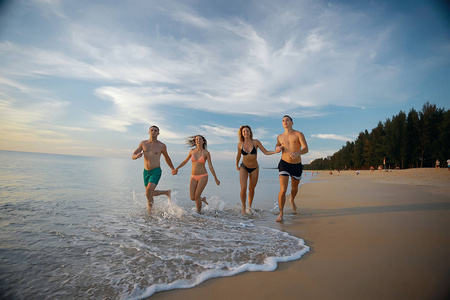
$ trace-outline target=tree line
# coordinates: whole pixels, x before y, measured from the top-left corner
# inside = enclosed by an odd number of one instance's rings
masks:
[[[402,111],[391,118],[386,119],[384,123],[380,122],[370,133],[366,130],[360,133],[354,142],[348,142],[337,152],[330,156],[312,161],[305,169],[316,170],[353,169],[367,169],[385,164],[387,168],[411,168],[434,167],[437,159],[441,162],[441,166],[445,166],[447,160],[450,156],[450,110],[445,110],[427,102],[419,112],[414,109],[410,110],[408,114]]]

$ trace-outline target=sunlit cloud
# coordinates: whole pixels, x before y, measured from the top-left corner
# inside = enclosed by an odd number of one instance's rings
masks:
[[[355,137],[349,137],[341,135],[333,134],[312,134],[311,137],[313,137],[321,139],[326,139],[337,140],[346,142],[347,141],[351,141],[355,139]]]
[[[284,105],[297,109],[326,106],[339,100],[340,105],[362,105],[361,94],[374,90],[383,90],[386,99],[398,99],[399,93],[390,82],[402,74],[400,65],[383,66],[373,62],[374,53],[383,45],[387,29],[381,36],[367,36],[354,30],[353,36],[342,40],[342,31],[368,17],[363,14],[348,14],[344,11],[333,12],[329,10],[324,11],[319,19],[300,32],[284,32],[285,43],[279,44],[266,37],[265,28],[259,28],[240,19],[207,19],[182,5],[179,12],[166,14],[168,18],[183,23],[201,36],[220,36],[221,39],[206,40],[159,37],[149,44],[136,40],[124,40],[111,38],[109,33],[115,28],[88,27],[80,23],[73,23],[67,27],[66,52],[62,52],[36,47],[31,48],[7,42],[0,44],[0,53],[11,58],[11,63],[4,68],[11,73],[20,69],[26,76],[47,76],[122,83],[121,86],[100,87],[95,94],[101,96],[110,96],[116,104],[120,101],[131,101],[138,96],[149,100],[138,107],[137,111],[147,106],[149,111],[154,102],[180,104],[196,109],[227,114],[245,113],[262,116],[281,112],[285,109]],[[117,122],[117,129],[122,132],[130,124],[148,121],[139,114],[135,114],[132,122],[126,112],[132,105],[117,105],[117,110],[110,117],[123,120]],[[367,76],[371,77],[371,85],[362,90],[353,87],[360,86]],[[345,28],[335,27],[344,20],[348,21]],[[150,88],[123,85],[123,84],[144,85]]]
[[[53,0],[35,0],[27,3],[13,2],[16,12],[5,20],[4,36],[0,36],[0,125],[17,136],[24,136],[29,128],[35,128],[36,139],[54,131],[54,140],[65,139],[61,134],[98,133],[111,138],[119,134],[122,139],[147,135],[146,129],[151,124],[159,124],[161,131],[161,139],[177,145],[182,144],[186,136],[204,132],[211,144],[236,146],[238,125],[227,120],[268,119],[288,113],[295,120],[317,120],[332,114],[330,107],[363,109],[405,103],[423,92],[416,83],[428,80],[435,70],[448,63],[449,41],[433,40],[428,53],[412,56],[397,43],[399,34],[404,32],[409,16],[393,19],[382,16],[381,12],[390,12],[381,4],[368,4],[359,10],[360,4],[349,4],[344,1],[325,3],[310,0],[246,2],[238,14],[222,11],[212,1],[199,6],[197,2],[173,1],[138,1],[131,4],[112,0],[107,4],[88,1],[72,2]],[[189,123],[179,126],[177,116],[182,111],[221,116],[220,121],[182,120]],[[281,124],[278,131],[268,127],[254,129],[255,138],[271,143],[282,130]],[[349,141],[355,138],[334,134],[320,134],[321,129],[307,134],[317,140]],[[32,31],[25,17],[31,17],[37,30]],[[80,147],[96,147],[87,142]],[[416,35],[404,37],[416,41]],[[25,19],[11,21],[20,15]]]

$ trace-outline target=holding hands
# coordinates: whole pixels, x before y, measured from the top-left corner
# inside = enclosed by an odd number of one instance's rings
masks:
[[[294,159],[300,156],[300,153],[298,152],[291,152],[290,155],[291,158]]]

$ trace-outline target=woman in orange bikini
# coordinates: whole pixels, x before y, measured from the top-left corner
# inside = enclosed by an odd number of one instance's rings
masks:
[[[201,213],[202,203],[208,204],[206,201],[206,197],[201,197],[201,195],[208,182],[208,174],[205,165],[207,161],[211,172],[215,179],[216,184],[220,186],[220,182],[217,177],[214,169],[212,164],[210,152],[206,150],[207,145],[207,141],[204,137],[200,135],[195,135],[197,136],[192,136],[187,139],[187,144],[191,147],[196,147],[190,150],[188,155],[186,159],[175,169],[172,172],[173,175],[177,174],[178,170],[184,166],[191,158],[192,164],[192,170],[190,184],[190,196],[191,200],[196,202],[197,213]]]
[[[241,187],[240,196],[242,204],[242,214],[252,213],[251,208],[259,175],[259,166],[257,160],[257,151],[258,147],[265,155],[270,155],[281,152],[281,147],[277,147],[275,151],[267,151],[259,140],[253,139],[253,135],[250,126],[244,125],[239,128],[238,133],[239,140],[236,161],[236,168],[240,174],[240,183]],[[246,209],[246,203],[247,181],[248,183],[248,209]],[[243,157],[242,162],[239,166],[241,156]]]

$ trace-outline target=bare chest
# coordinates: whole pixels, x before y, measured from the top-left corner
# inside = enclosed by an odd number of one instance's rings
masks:
[[[147,143],[143,145],[143,150],[144,154],[148,157],[153,156],[157,156],[161,155],[162,149],[163,148],[158,145],[153,145],[149,143]]]
[[[288,136],[283,136],[280,138],[280,142],[283,147],[290,148],[296,148],[300,147],[300,142],[298,137],[294,135],[290,135]]]

